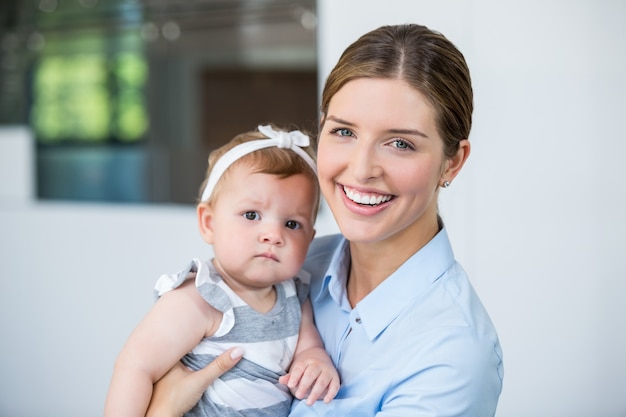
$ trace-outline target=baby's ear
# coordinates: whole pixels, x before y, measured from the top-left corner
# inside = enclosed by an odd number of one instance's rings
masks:
[[[213,216],[211,207],[205,203],[200,203],[197,207],[197,212],[198,222],[200,233],[204,241],[209,244],[213,244],[213,226],[212,224]]]

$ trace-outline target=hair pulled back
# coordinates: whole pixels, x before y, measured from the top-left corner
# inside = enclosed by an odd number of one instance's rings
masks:
[[[469,69],[461,52],[443,35],[418,24],[406,24],[381,27],[363,35],[346,49],[326,80],[322,95],[321,107],[322,117],[326,116],[332,97],[349,81],[360,78],[377,78],[400,79],[416,89],[430,101],[435,110],[437,128],[444,142],[444,151],[447,157],[452,157],[458,149],[460,141],[469,137],[472,122],[473,102],[473,94]]]

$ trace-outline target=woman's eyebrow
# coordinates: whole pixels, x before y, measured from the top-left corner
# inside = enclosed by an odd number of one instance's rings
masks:
[[[335,122],[340,124],[344,124],[350,126],[355,126],[355,124],[339,118],[331,115],[330,115],[326,117],[326,120],[331,120]]]
[[[390,129],[389,132],[395,134],[404,134],[420,136],[428,139],[428,135],[419,130],[413,129]]]
[[[428,135],[421,131],[416,129],[389,129],[388,132],[392,134],[400,134],[420,136],[424,138],[428,138]],[[337,117],[335,116],[329,115],[326,119],[334,122],[352,127],[356,126],[355,124]]]

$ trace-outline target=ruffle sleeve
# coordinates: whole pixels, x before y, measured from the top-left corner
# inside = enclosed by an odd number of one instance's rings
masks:
[[[217,337],[225,335],[234,327],[235,320],[232,300],[228,297],[226,285],[213,268],[194,257],[187,267],[175,274],[165,274],[159,277],[155,285],[154,293],[157,299],[167,292],[177,288],[188,279],[195,279],[195,285],[203,299],[210,305],[223,313],[223,317],[219,327],[214,335]]]

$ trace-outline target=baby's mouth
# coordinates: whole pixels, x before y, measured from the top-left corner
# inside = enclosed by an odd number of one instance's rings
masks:
[[[264,252],[264,253],[257,255],[257,257],[270,259],[276,261],[278,261],[278,259],[273,253],[269,252]]]
[[[343,190],[346,196],[352,201],[358,204],[365,205],[375,206],[389,201],[395,197],[393,195],[389,195],[373,193],[364,193],[358,192],[343,185]]]

